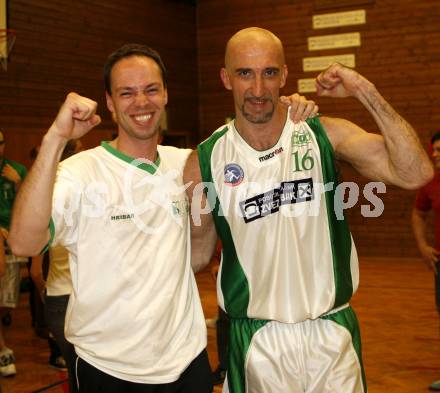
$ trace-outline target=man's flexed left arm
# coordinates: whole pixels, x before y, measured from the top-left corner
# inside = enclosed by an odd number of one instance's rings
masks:
[[[380,139],[374,138],[375,134],[357,135],[353,138],[342,133],[340,144],[342,155],[353,155],[348,149],[355,151],[359,157],[351,157],[362,167],[362,160],[370,161],[369,164],[373,163],[371,170],[373,174],[381,173],[386,181],[404,188],[413,189],[418,188],[427,183],[433,177],[433,168],[428,156],[424,150],[416,133],[412,126],[395,111],[392,107],[382,96],[371,82],[355,71],[340,64],[334,64],[319,75],[316,80],[317,90],[318,95],[330,97],[356,97],[372,115],[382,134]],[[365,156],[370,153],[375,153],[377,158]],[[369,176],[369,168],[364,168]],[[370,143],[375,146],[370,150]],[[382,144],[382,149],[378,142]]]

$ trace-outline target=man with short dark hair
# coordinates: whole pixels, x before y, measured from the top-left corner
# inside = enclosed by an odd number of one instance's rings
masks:
[[[439,272],[440,258],[440,132],[436,132],[431,139],[431,155],[436,172],[433,180],[419,190],[413,210],[412,215],[412,225],[418,248],[422,257],[428,268],[434,272],[435,286],[435,297],[438,314],[440,314],[440,276]],[[430,211],[434,211],[435,217],[435,245],[430,244],[427,234],[428,234],[427,222]],[[430,386],[430,390],[436,391],[440,391],[440,380],[433,382]]]
[[[96,112],[97,103],[75,93],[69,93],[54,122],[43,138],[38,156],[17,198],[10,238],[11,247],[19,254],[37,255],[47,245],[62,244],[69,252],[73,288],[66,315],[65,336],[74,345],[77,354],[76,367],[78,388],[81,393],[164,392],[209,393],[212,389],[210,369],[206,349],[206,328],[195,280],[189,261],[188,217],[181,173],[190,150],[157,145],[159,120],[167,102],[166,82],[159,55],[146,45],[124,45],[109,57],[105,67],[108,72],[106,87],[107,106],[117,121],[118,137],[95,148],[81,152],[58,164],[63,150],[69,140],[80,138],[101,122]]]

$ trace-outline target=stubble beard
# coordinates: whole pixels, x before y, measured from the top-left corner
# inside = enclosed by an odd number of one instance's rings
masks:
[[[255,114],[246,111],[245,106],[246,102],[254,99],[256,98],[245,98],[243,103],[240,109],[242,114],[245,118],[245,119],[251,123],[256,124],[263,124],[269,122],[272,118],[274,113],[275,107],[274,107],[272,99],[269,98],[264,100],[272,105],[270,110]]]

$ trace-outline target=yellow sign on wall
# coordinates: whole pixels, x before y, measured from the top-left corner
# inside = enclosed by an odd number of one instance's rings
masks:
[[[366,22],[366,10],[356,10],[354,11],[341,12],[316,15],[313,16],[313,28],[318,29],[334,27],[343,26],[365,24]]]
[[[327,68],[332,64],[336,62],[340,63],[348,67],[355,68],[355,54],[344,54],[342,55],[321,56],[317,57],[309,57],[303,58],[303,71],[305,72],[314,71],[318,71],[323,70]]]
[[[0,0],[0,29],[6,29],[6,0]]]
[[[6,0],[0,0],[0,30],[5,29],[7,28],[6,21],[7,20],[6,13],[7,8],[6,7]],[[7,55],[7,47],[6,38],[5,34],[1,33],[0,38],[0,57],[6,57]]]
[[[357,47],[361,46],[361,36],[359,32],[353,32],[355,33],[336,34],[311,37],[308,38],[308,51],[319,50],[332,49],[350,47]]]
[[[307,93],[316,92],[315,78],[305,78],[303,79],[298,79],[297,83],[298,87],[298,92],[301,93]]]

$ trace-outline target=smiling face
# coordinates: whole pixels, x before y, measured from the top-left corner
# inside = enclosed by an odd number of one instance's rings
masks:
[[[156,138],[159,130],[159,124],[161,115],[167,103],[167,91],[165,87],[160,69],[156,62],[152,59],[148,57],[135,55],[123,59],[117,62],[113,67],[111,71],[111,95],[106,91],[107,107],[112,113],[118,125],[118,129],[120,133],[124,133],[129,137],[134,139],[145,140]]]
[[[279,99],[279,91],[285,84],[287,73],[282,46],[278,38],[271,33],[262,29],[252,28],[243,30],[234,35],[228,43],[225,58],[225,67],[221,71],[221,77],[225,87],[233,93],[237,119],[244,118],[250,123],[261,124],[269,122],[272,118]]]

